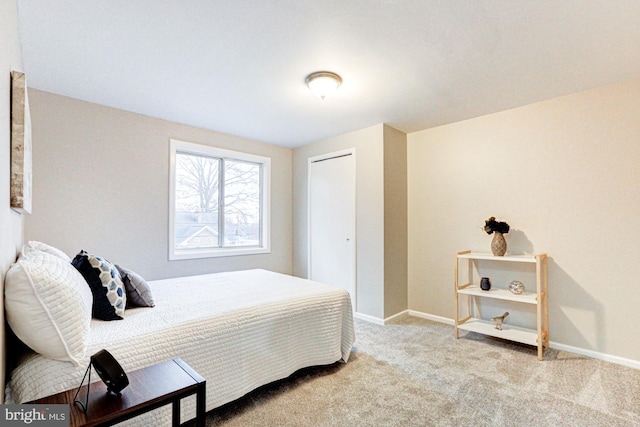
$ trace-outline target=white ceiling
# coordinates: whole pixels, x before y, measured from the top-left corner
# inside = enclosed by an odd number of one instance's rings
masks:
[[[293,147],[383,122],[403,131],[412,132],[627,79],[640,77],[640,1],[634,0],[178,0],[19,0],[19,18],[25,70],[30,87],[147,115],[284,146]],[[343,84],[336,95],[324,101],[314,98],[303,83],[307,73],[325,69],[342,75]]]

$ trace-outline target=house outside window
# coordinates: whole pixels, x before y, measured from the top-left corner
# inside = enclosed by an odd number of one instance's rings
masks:
[[[169,260],[256,254],[270,252],[269,211],[270,181],[270,158],[172,139],[170,143],[170,215]]]

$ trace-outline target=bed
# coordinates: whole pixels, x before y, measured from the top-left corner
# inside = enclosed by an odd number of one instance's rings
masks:
[[[149,281],[156,307],[127,308],[123,321],[90,320],[85,355],[74,362],[55,360],[30,350],[21,354],[4,391],[6,403],[22,403],[77,387],[81,381],[91,355],[106,348],[120,363],[127,372],[177,357],[182,358],[208,381],[206,409],[210,410],[232,401],[261,386],[286,377],[304,367],[331,364],[338,361],[347,362],[354,339],[352,309],[349,294],[343,290],[321,283],[260,269]],[[170,417],[170,409],[161,408],[129,421],[126,425],[166,425]],[[195,399],[185,399],[182,406],[182,422],[195,415]]]

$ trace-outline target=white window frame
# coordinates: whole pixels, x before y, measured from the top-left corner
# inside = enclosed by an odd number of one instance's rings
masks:
[[[179,260],[246,255],[270,253],[270,210],[271,188],[270,184],[271,178],[271,158],[205,145],[188,142],[170,138],[169,208],[169,260]],[[183,153],[208,156],[225,159],[257,163],[262,166],[261,187],[261,246],[222,247],[180,250],[175,249],[175,210],[176,170],[176,153]]]

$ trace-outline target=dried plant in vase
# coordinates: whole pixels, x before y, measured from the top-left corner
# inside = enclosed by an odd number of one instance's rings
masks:
[[[509,232],[510,227],[506,222],[498,221],[493,216],[485,221],[484,231],[488,234],[494,234],[491,244],[491,249],[494,256],[503,256],[506,252],[507,248],[507,244],[505,239],[503,235]]]

